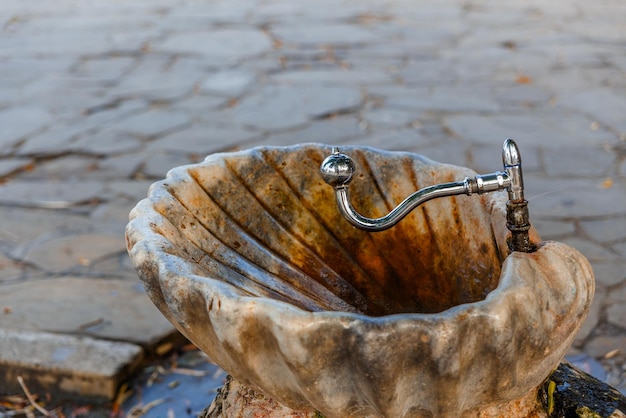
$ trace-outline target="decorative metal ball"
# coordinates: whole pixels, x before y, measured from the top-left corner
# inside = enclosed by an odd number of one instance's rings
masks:
[[[326,183],[334,187],[338,187],[348,185],[352,178],[355,168],[354,163],[350,157],[337,151],[334,152],[323,161],[320,168],[321,175]]]

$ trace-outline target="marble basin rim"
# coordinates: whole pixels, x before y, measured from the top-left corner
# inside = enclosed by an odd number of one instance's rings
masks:
[[[541,242],[536,253],[508,253],[505,215],[506,193],[443,198],[427,202],[390,230],[377,233],[363,232],[349,225],[337,211],[333,191],[319,176],[319,166],[332,147],[320,144],[303,144],[289,147],[259,147],[237,152],[210,155],[204,162],[172,169],[164,180],[153,183],[148,196],[132,210],[126,233],[128,253],[153,302],[177,329],[211,357],[224,370],[251,387],[295,410],[318,410],[328,417],[456,417],[496,408],[530,396],[562,359],[586,316],[594,293],[593,273],[587,260],[573,248],[557,242]],[[363,214],[379,217],[412,192],[427,185],[458,180],[474,173],[470,169],[437,163],[417,154],[383,151],[365,147],[342,147],[342,151],[354,158],[359,170],[350,186],[355,207]]]

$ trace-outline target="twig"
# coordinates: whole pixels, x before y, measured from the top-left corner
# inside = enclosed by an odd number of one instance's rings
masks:
[[[120,387],[113,403],[113,407],[112,416],[114,417],[118,417],[121,410],[121,406],[125,400],[129,398],[132,395],[133,391],[128,389],[128,383],[123,383]]]
[[[101,317],[94,320],[79,325],[78,329],[81,331],[103,324],[105,322],[104,318]]]
[[[137,405],[131,408],[127,416],[129,418],[138,418],[143,416],[151,409],[163,403],[167,402],[167,399],[158,399],[143,405]]]
[[[211,373],[208,371],[196,370],[192,369],[182,368],[173,368],[169,370],[169,371],[174,374],[186,375],[199,377],[203,377],[208,375]]]
[[[22,377],[21,376],[17,376],[17,378],[18,382],[30,403],[34,408],[45,416],[49,417],[51,416],[50,412],[45,409],[38,404],[36,402],[33,396],[28,389]]]

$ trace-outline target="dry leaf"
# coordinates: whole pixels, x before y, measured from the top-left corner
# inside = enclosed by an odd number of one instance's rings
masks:
[[[174,346],[171,342],[166,342],[156,347],[155,352],[158,356],[162,356],[168,353],[173,350]]]
[[[621,353],[621,350],[619,349],[615,349],[608,352],[604,355],[604,359],[610,359],[615,357]]]
[[[607,189],[612,187],[613,186],[613,182],[612,178],[606,178],[600,185],[601,188]]]

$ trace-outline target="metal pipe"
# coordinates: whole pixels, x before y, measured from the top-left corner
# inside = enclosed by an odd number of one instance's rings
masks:
[[[507,227],[511,232],[511,236],[509,242],[509,246],[512,251],[527,252],[534,252],[537,246],[530,240],[529,233],[531,226],[529,218],[528,203],[524,196],[524,188],[522,170],[522,162],[520,153],[516,143],[511,139],[506,139],[503,145],[502,157],[504,168],[511,180],[511,184],[508,188],[507,217]]]
[[[352,206],[350,202],[348,187],[335,187],[336,198],[339,208],[344,217],[353,225],[361,229],[369,231],[383,231],[395,225],[411,212],[416,207],[429,200],[440,197],[462,194],[471,194],[468,177],[465,181],[440,184],[424,188],[412,194],[385,216],[378,218],[370,218],[360,215]]]
[[[504,172],[499,171],[484,175],[477,175],[473,178],[468,177],[461,181],[434,185],[423,188],[410,195],[386,215],[379,218],[368,218],[358,213],[351,204],[348,186],[352,179],[355,169],[354,163],[349,156],[341,153],[338,148],[334,147],[331,155],[322,162],[320,169],[323,179],[335,189],[336,200],[340,211],[351,224],[361,229],[374,232],[386,230],[399,222],[414,209],[426,201],[440,197],[464,194],[468,195],[485,193],[507,189],[509,197],[507,205],[507,226],[512,234],[510,246],[513,251],[520,251],[531,252],[535,249],[528,236],[530,225],[528,218],[527,202],[524,198],[521,159],[517,146],[513,140],[507,139],[503,145],[503,157]]]

